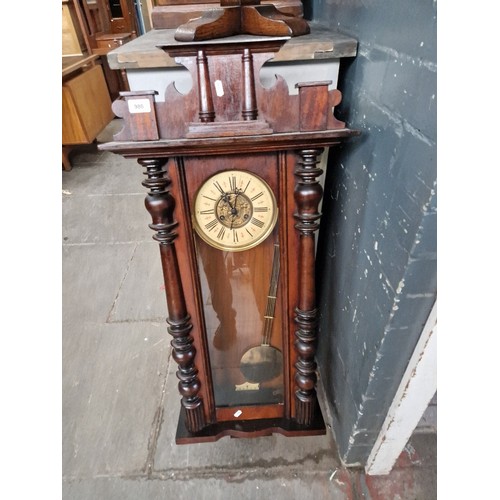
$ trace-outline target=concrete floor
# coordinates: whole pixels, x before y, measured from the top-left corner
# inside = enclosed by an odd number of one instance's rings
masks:
[[[369,477],[361,470],[349,470],[341,466],[331,432],[326,436],[306,438],[285,438],[279,435],[249,440],[224,438],[215,443],[177,446],[174,442],[179,406],[175,363],[170,356],[170,338],[166,329],[166,306],[157,245],[148,226],[150,217],[145,208],[142,168],[134,161],[101,151],[94,144],[75,148],[70,157],[74,168],[62,173],[63,301],[63,365],[62,492],[65,500],[127,500],[185,498],[208,499],[296,499],[414,499],[431,500],[436,498],[436,432],[415,432],[389,476]],[[121,128],[115,119],[97,139],[101,142],[112,140],[112,133]]]

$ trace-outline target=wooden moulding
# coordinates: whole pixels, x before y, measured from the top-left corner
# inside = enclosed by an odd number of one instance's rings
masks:
[[[157,141],[124,141],[114,142],[98,145],[99,149],[116,153],[128,158],[154,158],[159,156],[166,157],[234,154],[292,150],[305,147],[330,147],[352,137],[360,135],[359,130],[347,129],[339,129],[316,132],[296,132],[261,135],[257,136],[251,135],[236,137],[217,137],[203,138],[161,139]]]
[[[189,128],[185,138],[208,138],[217,136],[221,137],[269,134],[273,134],[273,130],[269,126],[268,122],[257,120],[251,121],[234,121],[210,123],[201,123],[195,122],[189,124]]]
[[[343,35],[317,23],[309,22],[311,33],[300,37],[285,37],[281,42],[282,46],[273,58],[273,62],[294,62],[320,60],[334,60],[347,57],[355,57],[357,53],[357,40]],[[107,57],[111,69],[169,68],[177,66],[174,59],[168,55],[164,48],[169,47],[183,47],[186,42],[177,42],[175,38],[176,29],[153,29],[148,32],[115,49],[108,53]],[[269,38],[246,35],[240,35],[234,39],[211,40],[212,45],[234,45],[236,40],[242,42],[251,47],[254,54],[256,40],[263,41],[264,39],[276,41],[276,37]]]

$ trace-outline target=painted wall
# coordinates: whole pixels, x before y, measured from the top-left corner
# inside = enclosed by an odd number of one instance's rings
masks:
[[[319,370],[334,416],[334,429],[341,458],[348,465],[365,464],[436,296],[436,2],[428,0],[313,0],[312,19],[359,40],[357,58],[341,61],[339,88],[343,93],[343,101],[335,115],[363,132],[361,136],[331,153],[325,183],[322,223],[318,245],[318,299],[321,310],[318,353]]]

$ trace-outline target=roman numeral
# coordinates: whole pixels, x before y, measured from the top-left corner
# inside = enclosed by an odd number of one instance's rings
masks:
[[[226,194],[222,187],[220,186],[219,181],[218,183],[217,181],[213,183],[216,189],[223,195],[225,195]]]
[[[217,236],[218,239],[223,239],[225,232],[225,227],[221,227],[221,228]]]
[[[265,193],[261,192],[259,193],[253,197],[252,196],[251,201],[254,201],[260,197],[264,195],[263,194]]]
[[[238,243],[239,239],[238,241],[238,236],[237,231],[233,229],[233,241],[234,243]]]
[[[235,193],[237,188],[236,185],[236,177],[232,176],[229,179],[230,188],[233,193]]]
[[[254,210],[254,212],[267,212],[269,211],[269,207],[256,207],[252,210]]]
[[[212,221],[205,225],[205,228],[209,231],[210,231],[216,227],[218,223],[218,221],[217,219],[213,219]]]
[[[257,219],[252,217],[252,218],[250,222],[260,228],[262,228],[264,226],[264,222],[261,221]]]
[[[215,210],[213,209],[208,209],[210,210],[205,210],[198,212],[202,215],[210,215],[215,213]]]
[[[219,200],[209,197],[205,195],[203,195],[203,197],[210,200],[215,202],[219,201]]]

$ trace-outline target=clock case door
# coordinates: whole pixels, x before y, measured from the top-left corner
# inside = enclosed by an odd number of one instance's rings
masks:
[[[269,155],[243,158],[238,163],[243,170],[226,169],[234,164],[232,157],[205,159],[203,171],[189,168],[196,160],[185,160],[185,167],[192,171],[191,176],[197,178],[192,184],[199,187],[201,179],[202,185],[194,194],[188,190],[189,199],[196,202],[190,206],[195,228],[195,245],[203,309],[204,331],[207,337],[217,418],[245,420],[253,416],[253,405],[275,404],[273,413],[282,416],[284,394],[282,352],[282,294],[280,288],[280,260],[279,228],[276,224],[278,211],[273,193],[278,184],[276,164]],[[250,172],[253,163],[257,163],[260,176]],[[276,185],[274,190],[269,186],[268,181]],[[263,183],[262,174],[268,177]]]
[[[227,252],[209,246],[198,237],[194,229],[192,216],[177,217],[179,224],[176,244],[181,278],[188,311],[191,317],[193,343],[199,388],[198,394],[203,404],[204,415],[207,426],[197,433],[189,432],[184,423],[185,411],[182,407],[176,438],[178,444],[214,440],[225,435],[237,436],[264,435],[278,432],[287,435],[314,435],[326,433],[321,412],[316,401],[313,421],[307,425],[297,424],[294,394],[297,356],[295,345],[296,315],[300,272],[298,234],[295,227],[294,172],[297,166],[297,155],[290,151],[275,152],[231,155],[177,157],[171,160],[175,167],[170,169],[173,190],[179,196],[177,213],[192,214],[195,196],[201,185],[214,174],[226,170],[243,170],[254,174],[265,180],[274,193],[278,207],[278,220],[272,233],[257,247],[241,252]],[[280,267],[277,298],[271,345],[282,351],[282,374],[269,381],[263,381],[258,389],[250,386],[239,368],[241,357],[247,348],[260,343],[262,322],[272,268],[274,243],[279,245]],[[228,326],[225,339],[223,330],[216,333],[218,320],[213,294],[223,317],[231,321],[230,301],[236,305],[236,318],[248,315],[255,328],[243,332],[233,331]],[[251,272],[246,287],[240,287],[234,278],[230,294],[220,294],[229,283],[224,275],[231,267],[230,263],[237,262],[236,272],[241,272],[243,267],[249,267]],[[251,307],[246,304],[249,292],[253,302]]]

